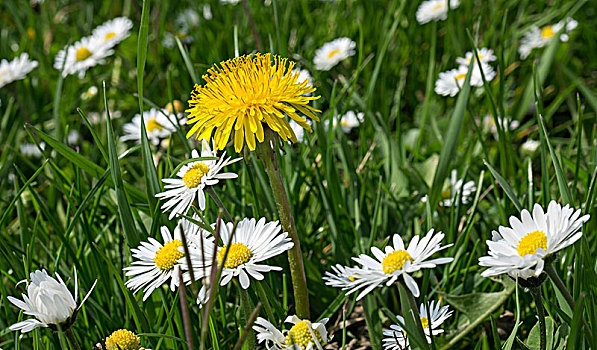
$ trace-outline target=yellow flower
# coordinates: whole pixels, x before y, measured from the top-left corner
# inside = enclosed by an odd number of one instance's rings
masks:
[[[287,116],[312,133],[311,127],[299,113],[314,120],[319,121],[315,113],[320,111],[308,105],[310,101],[320,97],[308,95],[316,90],[308,81],[297,83],[298,73],[292,73],[295,63],[275,55],[258,53],[254,55],[246,55],[225,61],[209,69],[203,78],[206,82],[203,86],[196,84],[189,101],[188,124],[194,124],[186,137],[194,135],[198,139],[210,139],[213,133],[216,149],[224,149],[233,130],[235,151],[240,153],[245,142],[250,150],[255,150],[256,142],[264,142],[264,127],[269,128],[280,135],[283,140],[297,142],[297,138],[289,124]]]

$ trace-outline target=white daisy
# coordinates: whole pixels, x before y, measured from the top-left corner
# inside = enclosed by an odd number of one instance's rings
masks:
[[[416,12],[416,19],[420,24],[424,24],[433,21],[442,21],[447,19],[448,9],[448,0],[432,0],[428,1],[424,1],[418,8]],[[459,0],[450,0],[450,9],[456,9],[459,5]]]
[[[200,18],[198,14],[193,8],[188,8],[182,12],[178,14],[174,22],[175,26],[187,32],[193,28],[198,26],[200,22]]]
[[[287,349],[292,350],[312,350],[316,349],[321,350],[329,342],[327,331],[325,325],[328,321],[327,317],[318,322],[313,323],[305,319],[301,319],[297,316],[288,316],[284,322],[294,324],[289,330],[280,331],[268,321],[264,318],[258,317],[253,328],[257,333],[256,336],[259,343],[264,343],[268,350],[272,349],[279,350]]]
[[[58,52],[55,59],[54,68],[58,70],[63,69],[62,74],[65,77],[77,73],[80,78],[84,78],[86,70],[99,64],[103,64],[105,58],[113,54],[113,50],[105,43],[103,39],[94,36],[84,37],[84,38],[72,45]]]
[[[152,144],[157,146],[161,140],[168,137],[177,130],[177,125],[182,125],[186,123],[185,119],[181,118],[177,115],[171,113],[165,109],[160,110],[153,108],[148,111],[142,112],[148,139]],[[141,114],[136,114],[130,123],[126,123],[123,128],[125,134],[120,138],[123,141],[133,140],[140,144],[141,136]]]
[[[344,133],[350,133],[352,129],[359,126],[364,120],[364,113],[362,112],[355,113],[355,112],[351,110],[346,112],[343,116],[335,116],[332,121],[332,125],[335,129],[339,120],[339,123]],[[324,120],[324,130],[328,131],[329,124],[329,120]]]
[[[498,116],[497,118],[498,122],[503,130],[507,130],[511,131],[516,130],[520,126],[520,122],[516,120],[511,120],[509,117],[505,118]],[[495,122],[495,118],[492,115],[488,114],[484,116],[482,121],[484,129],[490,131],[496,137],[498,133],[497,126]]]
[[[220,0],[220,3],[225,4],[230,4],[235,5],[239,3],[240,3],[241,0]]]
[[[22,301],[11,296],[7,297],[10,302],[24,311],[24,314],[35,316],[35,318],[19,322],[10,326],[9,329],[13,331],[19,330],[23,333],[29,332],[38,327],[56,327],[61,326],[65,328],[69,327],[74,323],[78,311],[94,289],[96,280],[89,291],[80,303],[77,302],[78,296],[78,284],[76,268],[74,272],[75,278],[75,290],[74,297],[70,292],[58,273],[56,273],[57,280],[48,275],[45,270],[40,270],[30,273],[30,281],[24,280],[18,283],[26,282],[27,286],[27,295],[22,294],[23,299]]]
[[[540,145],[540,142],[535,140],[529,139],[528,139],[521,145],[521,149],[523,152],[530,153],[534,153]]]
[[[494,54],[493,50],[486,48],[480,48],[478,52],[479,59],[482,64],[488,64],[496,60],[496,56]],[[478,64],[475,57],[474,58],[473,53],[473,51],[466,52],[465,57],[457,57],[456,62],[460,65],[466,66],[468,67],[473,60],[477,64]]]
[[[457,169],[452,170],[450,178],[448,178],[448,188],[442,192],[442,200],[439,202],[445,207],[450,207],[456,204],[457,197],[460,191],[462,191],[460,200],[463,204],[467,204],[469,201],[469,199],[476,190],[475,181],[469,181],[463,184],[463,179],[458,179]]]
[[[453,97],[459,92],[463,85],[468,72],[468,67],[464,66],[460,66],[459,68],[439,73],[439,77],[435,85],[435,92],[440,95]],[[472,74],[469,85],[478,87],[483,86],[483,82],[480,69],[478,65],[475,65],[472,70]],[[483,64],[482,68],[487,82],[490,82],[496,75],[496,73],[491,66]]]
[[[128,266],[123,269],[126,276],[133,276],[124,284],[135,293],[142,289],[144,294],[143,301],[147,299],[154,290],[169,282],[172,292],[179,284],[179,273],[181,262],[184,258],[184,250],[182,241],[181,226],[185,235],[189,249],[194,248],[201,239],[206,242],[213,242],[213,238],[210,239],[200,227],[189,221],[183,218],[178,223],[174,231],[174,238],[166,226],[161,226],[160,231],[163,242],[163,244],[150,236],[147,242],[143,242],[136,248],[131,249],[132,256],[137,259]],[[200,218],[194,216],[195,221]]]
[[[326,285],[337,288],[345,289],[351,287],[356,278],[356,274],[359,270],[358,266],[353,268],[337,264],[331,267],[332,272],[326,272],[322,279],[325,281]]]
[[[538,203],[534,205],[532,216],[526,209],[521,212],[521,220],[514,216],[509,217],[510,227],[499,226],[499,232],[492,231],[492,240],[488,240],[489,255],[479,258],[479,265],[490,267],[481,274],[485,277],[498,275],[506,273],[513,278],[519,277],[525,279],[539,276],[543,271],[545,259],[576,242],[583,235],[580,231],[582,225],[589,220],[590,215],[581,216],[581,209],[575,210],[567,205],[563,207],[554,201],[550,201],[546,214]]]
[[[550,25],[540,28],[536,26],[532,26],[530,30],[523,35],[519,48],[519,53],[522,59],[527,58],[532,50],[536,48],[540,48],[546,46],[554,38],[557,33],[565,27],[564,33],[560,34],[560,40],[564,42],[568,41],[568,33],[578,26],[578,22],[569,17],[564,20],[552,25]]]
[[[4,58],[0,63],[0,88],[10,83],[15,81],[24,79],[26,75],[38,66],[38,62],[34,60],[29,60],[29,57],[27,53],[23,53],[18,57],[9,62]]]
[[[312,86],[313,81],[311,76],[308,70],[295,68],[295,69],[291,70],[293,75],[298,73],[299,75],[296,84],[300,84],[304,82],[305,81],[307,81],[307,86]]]
[[[431,333],[434,337],[444,332],[444,330],[440,328],[440,325],[452,315],[453,311],[450,311],[448,306],[441,307],[440,302],[430,301],[429,310],[425,304],[421,304],[420,307],[419,315],[424,332],[426,336],[427,342],[431,344]],[[392,324],[389,330],[384,330],[382,334],[386,337],[382,340],[384,350],[401,350],[410,349],[409,342],[405,331],[400,324]],[[398,320],[403,324],[405,323],[404,317],[397,315]],[[431,330],[429,325],[431,322]]]
[[[432,228],[421,240],[419,236],[414,236],[409,245],[408,249],[405,249],[404,243],[398,234],[393,235],[393,246],[389,245],[385,247],[385,252],[376,247],[371,247],[375,259],[365,254],[353,259],[363,267],[344,268],[350,274],[343,276],[352,281],[342,288],[349,294],[361,289],[361,291],[356,300],[361,299],[375,288],[385,283],[388,286],[395,283],[401,275],[405,283],[415,297],[419,297],[419,289],[415,280],[409,275],[423,268],[433,268],[437,265],[451,262],[454,258],[440,258],[427,260],[431,255],[453,245],[439,246],[444,236],[442,232],[435,233]],[[336,277],[329,271],[325,273],[327,280],[326,284],[333,285],[331,281],[340,278],[338,274],[344,271],[336,270]]]
[[[97,27],[93,30],[92,34],[98,41],[103,42],[107,47],[111,48],[115,46],[125,39],[130,36],[130,31],[133,26],[133,22],[129,19],[125,17],[118,17],[111,20],[105,22],[101,25]]]
[[[209,20],[210,20],[213,18],[213,14],[212,13],[210,4],[204,4],[202,8],[203,14],[204,19]]]
[[[356,43],[347,37],[342,37],[326,43],[315,51],[315,56],[313,61],[315,65],[315,69],[325,71],[329,70],[343,60],[355,54]]]
[[[172,210],[169,219],[181,214],[186,214],[196,197],[197,198],[200,210],[205,210],[205,205],[206,201],[204,191],[205,187],[216,185],[220,180],[237,178],[239,175],[232,173],[220,173],[223,167],[238,161],[243,158],[232,159],[226,156],[225,150],[221,157],[215,160],[208,160],[192,162],[184,165],[177,173],[177,178],[166,178],[161,180],[165,183],[165,191],[155,195],[157,198],[167,200],[160,208],[164,211]],[[216,149],[212,150],[207,142],[203,139],[202,146],[201,157],[217,157]],[[200,157],[198,151],[192,150],[191,158],[196,158]]]
[[[67,143],[72,146],[72,145],[76,145],[79,142],[80,138],[80,133],[76,130],[71,130],[67,136]]]
[[[88,100],[96,96],[98,92],[98,88],[95,86],[90,86],[87,91],[82,92],[80,96],[82,100]]]
[[[36,144],[24,143],[20,145],[20,151],[23,156],[28,157],[40,158],[43,155],[40,149],[44,150],[46,146],[44,142],[40,142],[39,147]]]

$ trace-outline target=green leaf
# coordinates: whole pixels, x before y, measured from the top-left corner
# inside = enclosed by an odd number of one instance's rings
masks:
[[[527,343],[526,344],[530,349],[535,350],[540,350],[540,327],[538,321],[531,330],[527,339]],[[554,328],[555,324],[553,319],[550,317],[545,317],[546,327],[546,349],[553,349],[554,341]]]
[[[510,198],[512,202],[516,207],[518,211],[522,211],[523,207],[522,206],[516,197],[512,188],[502,176],[486,161],[484,159],[484,164],[487,166],[491,173],[506,193],[506,195]]]

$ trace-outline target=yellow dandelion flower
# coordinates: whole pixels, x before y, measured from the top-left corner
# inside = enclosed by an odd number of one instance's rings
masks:
[[[292,73],[295,63],[276,55],[258,53],[254,55],[246,55],[225,61],[209,69],[203,78],[206,82],[203,86],[196,84],[189,101],[188,124],[194,124],[186,137],[194,136],[198,139],[209,139],[213,136],[216,149],[222,149],[226,146],[233,130],[235,151],[240,152],[246,142],[250,150],[255,150],[256,142],[264,142],[264,128],[269,128],[275,132],[285,141],[297,142],[296,136],[289,124],[287,116],[312,133],[312,129],[301,114],[313,120],[320,121],[315,113],[321,111],[309,106],[309,102],[320,97],[309,95],[316,90],[308,81],[298,82],[299,72]]]

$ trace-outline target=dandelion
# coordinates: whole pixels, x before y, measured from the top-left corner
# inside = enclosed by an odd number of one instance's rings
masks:
[[[343,60],[354,55],[355,53],[356,43],[349,38],[345,37],[342,37],[326,43],[315,51],[315,56],[313,61],[316,69],[319,70],[328,71]]]
[[[424,1],[418,8],[416,13],[416,17],[417,21],[421,24],[427,23],[431,21],[443,21],[447,19],[448,9],[448,0],[431,0],[429,1]],[[459,0],[450,0],[449,4],[451,9],[457,8],[459,5]]]
[[[422,327],[425,334],[427,342],[431,345],[431,335],[436,336],[444,332],[444,330],[440,328],[441,324],[447,320],[453,313],[448,306],[441,306],[440,302],[431,301],[428,309],[426,304],[421,304],[419,314]],[[405,331],[400,324],[392,324],[389,330],[384,330],[382,334],[386,337],[382,340],[384,350],[401,350],[410,349],[409,342]],[[405,323],[404,318],[399,315],[395,315],[402,325]]]
[[[203,86],[196,84],[189,105],[189,124],[194,124],[186,137],[190,137],[195,134],[197,139],[210,139],[213,132],[214,147],[219,150],[225,147],[234,129],[234,150],[240,153],[246,141],[249,150],[255,150],[256,140],[260,143],[264,141],[264,128],[268,128],[275,132],[285,141],[297,142],[296,136],[290,127],[286,115],[309,131],[312,131],[305,118],[298,115],[297,111],[314,120],[319,120],[314,112],[320,112],[307,104],[320,97],[305,96],[315,91],[315,87],[307,86],[307,81],[297,84],[299,74],[290,74],[295,64],[282,57],[259,53],[252,56],[248,55],[228,60],[208,70],[208,75],[202,76],[206,82]]]
[[[143,118],[148,139],[155,146],[159,145],[160,141],[168,137],[177,130],[177,126],[185,123],[184,119],[180,119],[177,115],[170,113],[167,109],[160,110],[153,108],[151,110],[143,112]],[[141,141],[141,114],[136,114],[130,123],[126,123],[123,128],[125,134],[121,138],[122,141],[127,141],[131,140],[140,143]]]
[[[302,319],[297,316],[288,316],[284,322],[294,324],[289,330],[280,331],[266,319],[258,317],[253,328],[257,333],[257,339],[259,343],[265,343],[266,348],[278,350],[286,349],[295,350],[305,350],[322,349],[328,343],[329,339],[325,325],[328,321],[327,317],[315,323],[306,319]]]
[[[468,67],[464,66],[460,66],[459,68],[439,73],[439,77],[435,85],[435,92],[440,95],[453,97],[461,90],[465,81],[468,71]],[[470,81],[470,86],[483,86],[483,82],[480,69],[478,65],[475,65],[472,70],[472,75]],[[492,81],[496,74],[492,67],[488,65],[483,65],[482,68],[487,82]]]
[[[493,50],[486,48],[480,48],[477,52],[481,64],[488,64],[496,60],[496,56],[494,54]],[[465,57],[457,57],[456,62],[460,65],[465,66],[469,66],[471,62],[475,61],[475,64],[478,64],[474,55],[472,51],[468,51],[470,52],[466,52]]]
[[[550,43],[553,38],[564,28],[564,32],[560,36],[560,40],[564,42],[568,41],[569,38],[567,34],[578,26],[578,22],[569,17],[564,20],[560,21],[555,24],[546,26],[542,28],[533,25],[530,30],[523,35],[519,48],[519,52],[521,59],[526,59],[533,49],[543,47]]]
[[[7,297],[10,302],[19,308],[23,310],[25,314],[35,316],[34,318],[19,322],[10,326],[9,329],[13,331],[19,330],[23,333],[29,332],[40,327],[49,327],[55,330],[60,329],[68,329],[75,321],[78,312],[95,287],[95,282],[89,291],[80,303],[77,302],[78,296],[78,283],[76,269],[75,270],[75,290],[74,297],[70,292],[58,273],[56,273],[57,280],[48,275],[45,270],[40,270],[30,273],[30,281],[23,280],[27,285],[27,295],[22,294],[23,301],[10,296]]]
[[[575,210],[568,205],[563,207],[554,201],[550,201],[546,213],[539,204],[535,204],[532,213],[525,209],[521,213],[521,220],[512,215],[509,220],[510,227],[499,226],[498,232],[492,231],[492,240],[488,240],[489,255],[479,258],[479,265],[490,267],[482,273],[483,277],[495,276],[506,273],[513,278],[527,279],[540,276],[544,269],[545,260],[552,256],[557,252],[573,244],[582,236],[581,226],[591,218],[588,214],[581,217],[581,209]]]
[[[62,75],[65,77],[74,74],[78,74],[79,78],[83,78],[88,69],[99,64],[103,64],[105,58],[113,54],[113,52],[109,46],[105,43],[103,39],[95,36],[84,37],[84,38],[72,45],[58,52],[55,59],[54,68],[58,70],[62,70]]]
[[[437,265],[451,262],[454,258],[439,258],[427,260],[434,254],[453,245],[440,246],[440,242],[445,237],[442,232],[434,233],[432,228],[421,240],[419,236],[414,237],[406,250],[402,238],[397,234],[393,235],[393,245],[385,246],[385,252],[376,247],[372,247],[371,251],[375,259],[363,253],[354,259],[361,267],[344,268],[344,272],[338,268],[334,273],[326,272],[324,279],[328,285],[334,285],[338,279],[343,277],[352,281],[345,286],[337,285],[350,294],[360,289],[361,291],[356,300],[361,299],[375,288],[385,283],[388,286],[395,283],[401,275],[405,283],[415,297],[419,297],[419,289],[411,274],[424,268],[433,268]]]
[[[103,42],[109,49],[115,46],[125,39],[130,36],[130,30],[132,29],[133,25],[132,21],[125,17],[118,17],[111,20],[107,21],[93,30],[92,35],[94,37],[100,42]]]
[[[332,125],[334,129],[339,123],[344,133],[350,133],[352,129],[359,126],[364,120],[364,113],[362,112],[355,113],[354,111],[347,111],[344,115],[340,116],[335,116],[332,120]],[[329,126],[329,122],[327,119],[324,123],[324,128],[327,132]]]
[[[225,173],[219,173],[224,167],[240,160],[241,158],[231,160],[231,157],[227,157],[225,152],[218,159],[215,148],[213,152],[208,143],[204,139],[201,155],[194,149],[191,154],[191,158],[208,157],[215,157],[215,160],[202,160],[189,163],[182,166],[176,175],[178,178],[166,178],[161,180],[165,183],[165,191],[155,195],[157,198],[167,200],[160,208],[164,211],[172,210],[169,219],[181,214],[186,214],[196,197],[201,210],[205,210],[206,204],[206,200],[204,190],[207,186],[212,186],[218,184],[220,180],[231,179],[238,178],[237,174],[229,172]]]
[[[0,88],[15,81],[24,79],[26,75],[38,66],[38,62],[34,60],[30,60],[27,53],[22,53],[21,55],[10,62],[4,59],[0,62]]]
[[[105,347],[100,344],[97,344],[96,347],[100,349],[111,350],[152,350],[141,347],[141,338],[135,333],[125,329],[120,329],[113,332],[110,336],[106,338],[104,343]]]

